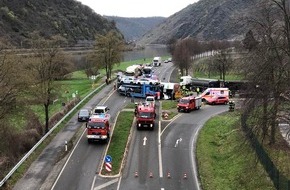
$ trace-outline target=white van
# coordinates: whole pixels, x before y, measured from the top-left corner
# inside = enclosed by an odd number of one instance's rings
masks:
[[[92,115],[107,114],[110,109],[106,106],[99,105],[95,107],[92,112]]]
[[[224,97],[229,98],[229,89],[227,88],[208,88],[199,96],[201,97],[203,101],[207,101],[208,99],[212,99],[214,97]]]

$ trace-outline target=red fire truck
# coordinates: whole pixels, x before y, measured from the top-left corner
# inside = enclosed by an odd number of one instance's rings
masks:
[[[177,109],[180,113],[182,111],[186,112],[189,112],[193,110],[200,109],[202,103],[202,99],[201,97],[189,96],[188,97],[184,97],[180,99],[179,100],[178,104],[177,105]]]
[[[137,129],[146,128],[153,130],[154,128],[154,124],[156,116],[155,110],[155,106],[151,103],[138,103],[140,104],[136,104],[135,113],[136,118],[137,122]]]
[[[107,143],[109,141],[110,135],[110,115],[108,114],[100,114],[98,115],[92,115],[87,123],[87,135],[88,143],[90,143],[96,141],[102,141]]]

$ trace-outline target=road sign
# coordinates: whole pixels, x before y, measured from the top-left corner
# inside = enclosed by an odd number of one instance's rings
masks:
[[[109,172],[113,171],[112,170],[112,164],[110,162],[106,162],[105,165],[105,169]]]
[[[106,155],[105,160],[106,163],[108,163],[112,162],[112,157],[110,155]]]

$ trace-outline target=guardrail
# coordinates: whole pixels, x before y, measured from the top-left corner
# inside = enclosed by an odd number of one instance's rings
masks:
[[[24,162],[34,151],[47,137],[49,135],[67,118],[74,110],[78,108],[79,104],[80,105],[88,98],[97,91],[102,88],[102,87],[107,84],[103,84],[97,88],[90,93],[85,97],[72,109],[55,125],[35,144],[28,153],[26,153],[22,159],[16,164],[4,178],[0,183],[0,187],[2,187],[5,183],[13,174]]]

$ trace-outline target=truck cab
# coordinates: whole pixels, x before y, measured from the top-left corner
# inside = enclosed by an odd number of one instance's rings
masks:
[[[86,126],[87,130],[87,135],[88,143],[94,142],[95,141],[102,141],[107,143],[109,141],[110,137],[110,115],[108,114],[100,114],[98,115],[92,115],[89,119]]]
[[[161,66],[162,58],[160,57],[154,57],[153,60],[153,66],[156,67]]]
[[[137,123],[136,125],[138,130],[142,128],[144,128],[152,130],[154,129],[154,124],[156,116],[155,110],[155,106],[151,105],[153,104],[149,104],[145,102],[144,103],[140,103],[136,105],[136,117]]]
[[[180,86],[185,86],[190,85],[192,81],[192,77],[190,76],[181,76],[180,79],[180,84],[179,82]]]

